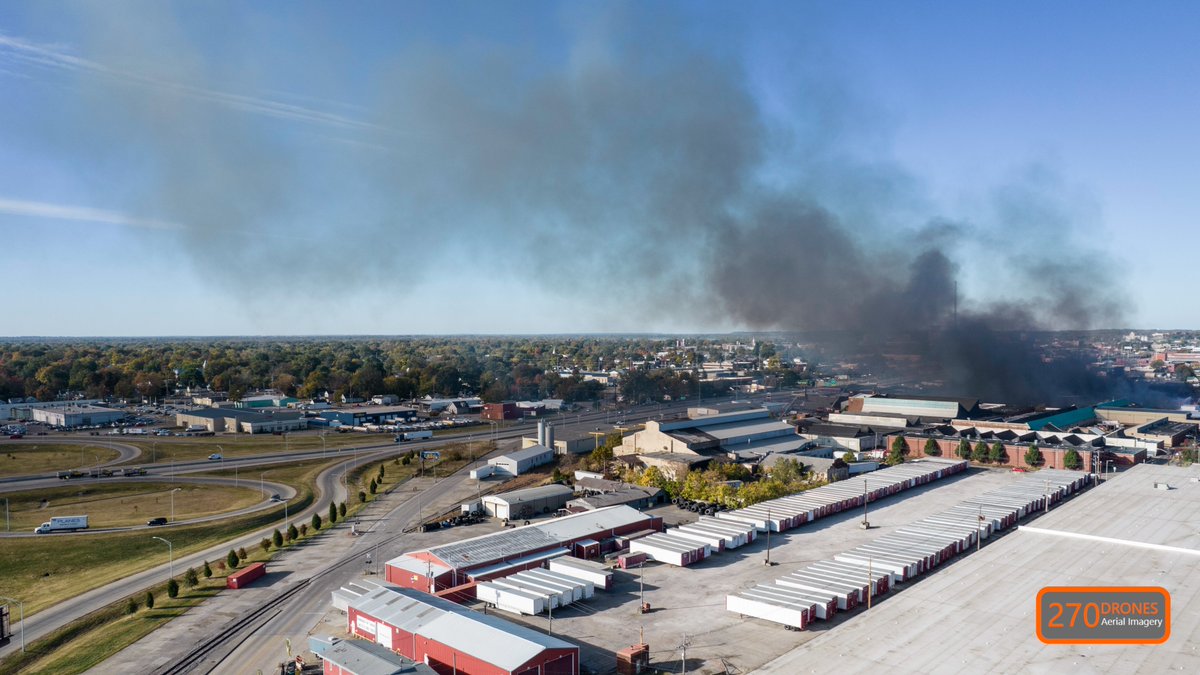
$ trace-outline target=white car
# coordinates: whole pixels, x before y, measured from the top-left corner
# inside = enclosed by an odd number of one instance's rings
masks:
[[[221,454],[217,453],[213,453],[208,456],[209,461],[210,460],[222,460],[223,458]]]

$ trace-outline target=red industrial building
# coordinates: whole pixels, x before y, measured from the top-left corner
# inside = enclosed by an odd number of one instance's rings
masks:
[[[1065,454],[1072,449],[1078,453],[1081,461],[1080,470],[1088,472],[1099,470],[1100,454],[1105,448],[1086,444],[1073,445],[1062,440],[1070,438],[1073,434],[1062,434],[1056,443],[1054,437],[1040,437],[1036,432],[1025,432],[1021,435],[1013,434],[1005,438],[1003,434],[986,433],[979,437],[942,434],[924,432],[920,433],[906,433],[902,435],[908,447],[908,458],[913,459],[930,456],[925,451],[926,444],[931,438],[936,443],[942,458],[958,458],[957,451],[961,440],[967,440],[973,449],[978,442],[985,442],[989,448],[997,441],[1001,442],[1007,455],[1004,465],[1012,467],[1031,468],[1025,461],[1025,455],[1031,446],[1037,445],[1044,461],[1040,468],[1065,469]]]
[[[385,581],[398,586],[433,593],[542,566],[546,559],[568,554],[586,558],[611,552],[623,547],[618,537],[638,532],[664,530],[661,517],[648,515],[628,506],[619,505],[571,515],[408,553],[385,563]]]
[[[506,621],[498,617],[474,612],[450,601],[410,589],[378,587],[350,602],[347,612],[348,633],[373,642],[446,675],[579,675],[579,647],[558,638]]]
[[[498,421],[517,419],[521,417],[520,411],[515,402],[505,402],[501,403],[484,403],[481,414],[481,418],[485,420]]]

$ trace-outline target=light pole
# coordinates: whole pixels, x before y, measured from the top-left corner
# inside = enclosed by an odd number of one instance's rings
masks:
[[[322,459],[325,459],[326,453],[326,432],[322,431],[319,435],[322,442]]]
[[[175,493],[182,490],[182,488],[175,488],[170,491],[171,517],[171,522],[175,522],[174,496]]]
[[[6,527],[6,531],[11,531],[10,523],[9,506],[9,498],[5,497],[5,507]]]
[[[156,536],[152,536],[152,538],[163,542],[168,545],[169,555],[169,579],[173,579],[173,547],[172,543],[164,538]]]
[[[152,453],[151,464],[155,464],[157,441],[152,441]]]
[[[262,472],[264,473],[260,473],[260,490],[261,496],[265,497],[264,477],[266,472]]]
[[[24,631],[23,603],[15,599],[4,596],[0,596],[0,599],[16,603],[19,607],[21,626],[21,632],[20,636],[21,650],[24,654],[25,650]]]

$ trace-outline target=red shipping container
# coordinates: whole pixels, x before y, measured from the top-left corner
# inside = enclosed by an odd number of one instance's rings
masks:
[[[232,589],[240,589],[245,587],[254,581],[266,574],[265,563],[259,562],[251,565],[239,571],[229,575],[227,578],[227,588]]]

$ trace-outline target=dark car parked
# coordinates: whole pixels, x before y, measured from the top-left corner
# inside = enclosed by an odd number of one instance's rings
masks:
[[[151,519],[147,522],[147,526],[162,526],[167,524],[168,522],[167,518],[163,517],[160,517]]]

